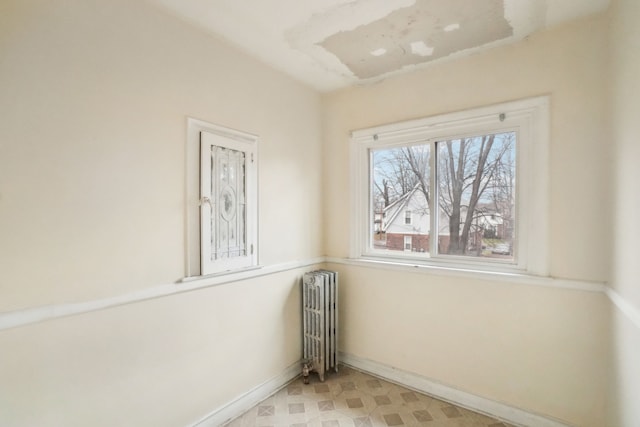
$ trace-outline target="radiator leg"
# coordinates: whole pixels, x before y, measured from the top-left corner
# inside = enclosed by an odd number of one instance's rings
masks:
[[[309,384],[309,374],[310,370],[308,364],[304,363],[303,366],[302,370],[303,382],[305,384]]]

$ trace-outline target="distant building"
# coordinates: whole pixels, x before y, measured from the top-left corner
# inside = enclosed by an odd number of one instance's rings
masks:
[[[374,216],[374,232],[380,237],[374,240],[376,247],[391,250],[399,250],[417,252],[429,252],[430,238],[429,232],[431,219],[428,204],[424,194],[417,185],[409,192],[386,207],[376,209]],[[473,221],[467,244],[467,251],[476,251],[480,252],[483,248],[483,238],[498,239],[507,239],[505,222],[500,214],[485,207],[480,206]],[[449,224],[449,217],[442,212],[439,219],[438,250],[442,254],[448,251],[450,239]],[[466,212],[463,207],[462,218],[466,216]]]

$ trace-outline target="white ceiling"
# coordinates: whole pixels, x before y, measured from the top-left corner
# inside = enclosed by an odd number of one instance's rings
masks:
[[[517,41],[538,30],[602,11],[608,7],[610,0],[148,0],[213,33],[220,35],[250,54],[321,91],[327,91],[355,84],[367,84],[395,74],[426,66],[434,62],[458,57],[500,45]]]

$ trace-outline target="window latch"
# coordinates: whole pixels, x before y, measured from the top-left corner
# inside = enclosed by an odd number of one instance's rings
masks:
[[[205,196],[200,199],[199,204],[201,206],[205,204],[209,204],[209,206],[212,206],[212,202],[210,198]]]

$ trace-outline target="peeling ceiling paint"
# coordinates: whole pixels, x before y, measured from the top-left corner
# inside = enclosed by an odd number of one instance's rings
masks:
[[[447,56],[453,53],[482,46],[495,41],[504,39],[513,35],[513,29],[505,18],[505,14],[503,0],[470,1],[466,0],[417,0],[410,6],[399,9],[380,19],[359,27],[353,30],[336,33],[320,43],[323,48],[332,53],[359,79],[369,79],[400,70],[409,65],[415,65]],[[382,55],[375,55],[371,53],[382,49],[386,52]]]
[[[268,0],[146,0],[210,32],[223,37],[244,51],[320,91],[327,91],[355,84],[366,84],[400,73],[520,40],[538,30],[602,11],[608,7],[610,0]]]

